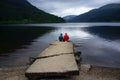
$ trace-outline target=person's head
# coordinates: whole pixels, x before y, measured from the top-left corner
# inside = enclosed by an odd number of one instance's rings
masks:
[[[62,36],[64,34],[61,33],[60,35]]]
[[[64,34],[67,35],[67,33]]]

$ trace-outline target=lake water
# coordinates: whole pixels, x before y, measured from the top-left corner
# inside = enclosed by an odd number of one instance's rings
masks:
[[[0,66],[11,65],[11,66],[16,65],[24,65],[28,63],[29,61],[29,57],[35,57],[47,47],[48,47],[49,44],[55,40],[58,40],[58,37],[60,33],[68,33],[70,37],[70,40],[74,42],[75,44],[80,45],[75,49],[82,52],[81,58],[82,56],[82,63],[84,63],[101,66],[112,67],[116,67],[120,68],[120,30],[120,23],[57,23],[53,24],[24,24],[14,25],[10,25],[7,27],[14,26],[36,26],[38,27],[43,26],[54,27],[56,28],[35,38],[28,44],[22,44],[22,47],[20,48],[15,49],[14,51],[9,53],[9,55],[5,56],[0,56]],[[43,28],[46,29],[46,28],[47,27]]]

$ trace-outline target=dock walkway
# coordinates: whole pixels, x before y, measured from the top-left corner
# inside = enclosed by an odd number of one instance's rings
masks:
[[[62,42],[56,41],[52,43],[51,43],[48,48],[46,48],[43,52],[38,55],[38,57],[32,65],[27,69],[25,74],[27,78],[28,76],[28,78],[37,77],[41,78],[43,77],[47,77],[62,76],[77,75],[79,74],[79,70],[75,59],[74,52],[74,47],[72,42]]]

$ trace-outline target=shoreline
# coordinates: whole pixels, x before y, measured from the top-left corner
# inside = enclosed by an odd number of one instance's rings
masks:
[[[79,66],[80,70],[80,74],[77,76],[70,77],[69,79],[62,79],[63,80],[120,80],[120,68],[103,67],[99,66],[91,65],[91,67],[89,67],[89,64],[82,64]],[[20,66],[11,68],[2,69],[4,68],[1,69],[0,67],[0,80],[28,80],[25,76],[25,72],[28,67],[28,65],[24,66]],[[51,80],[49,79],[44,79],[47,80]],[[61,80],[61,79],[57,79],[60,80]]]

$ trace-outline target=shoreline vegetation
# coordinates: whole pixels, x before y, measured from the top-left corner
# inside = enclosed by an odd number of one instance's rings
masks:
[[[44,34],[49,32],[50,31],[56,29],[52,27],[29,27],[25,26],[27,27],[23,26],[0,26],[0,37],[1,35],[0,44],[0,56],[4,56],[5,54],[5,56],[9,55],[8,53],[15,51],[15,49],[23,48],[23,45],[28,45],[32,42],[38,37],[42,36]]]
[[[56,79],[59,80],[90,80],[88,79],[95,80],[120,80],[120,69],[118,68],[103,67],[93,65],[92,64],[90,69],[89,69],[86,67],[84,66],[87,64],[82,64],[80,65],[79,66],[80,70],[80,74],[77,76],[70,77],[63,79],[65,78],[61,79]],[[0,68],[0,80],[28,80],[25,76],[25,72],[28,66],[22,66],[20,67],[18,66],[15,68],[16,67],[12,68]],[[44,79],[47,80],[51,80],[49,79]]]

